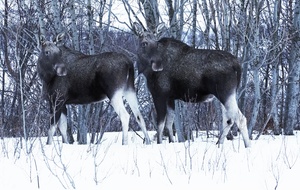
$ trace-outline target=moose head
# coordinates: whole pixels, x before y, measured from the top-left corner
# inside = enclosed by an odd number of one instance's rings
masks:
[[[44,67],[49,67],[51,66],[53,68],[48,68],[48,72],[50,73],[54,71],[55,71],[55,74],[59,76],[66,76],[67,74],[67,70],[65,65],[60,59],[62,54],[60,48],[58,47],[62,45],[62,41],[64,37],[65,33],[61,33],[56,36],[56,37],[52,42],[50,41],[46,41],[45,37],[43,36],[40,37],[40,42],[41,48],[40,57],[43,61],[44,63]]]
[[[139,69],[138,67],[140,73],[143,72],[150,64],[153,71],[158,72],[163,70],[163,66],[162,62],[163,62],[161,58],[163,53],[162,49],[160,45],[157,41],[162,32],[164,27],[164,23],[159,24],[155,33],[150,32],[144,29],[144,27],[138,23],[134,22],[133,25],[133,29],[135,33],[139,38],[140,46],[138,55],[140,56],[139,59],[146,60],[148,60],[148,65],[139,65]]]

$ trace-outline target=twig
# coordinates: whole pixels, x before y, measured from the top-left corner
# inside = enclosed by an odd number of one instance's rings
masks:
[[[173,184],[168,174],[167,168],[165,163],[164,160],[161,150],[160,151],[159,150],[160,154],[163,166],[164,170],[169,181],[172,186]]]

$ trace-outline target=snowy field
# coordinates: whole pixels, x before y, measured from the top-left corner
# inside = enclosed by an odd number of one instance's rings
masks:
[[[245,149],[241,137],[231,141],[226,141],[222,147],[218,148],[215,144],[218,139],[214,138],[207,139],[205,135],[201,136],[192,143],[176,143],[170,144],[166,142],[162,144],[143,145],[140,138],[131,132],[129,146],[121,146],[121,133],[106,133],[103,138],[103,142],[99,145],[72,145],[60,144],[61,137],[56,137],[54,145],[45,145],[46,138],[37,138],[31,139],[26,143],[22,143],[22,149],[19,139],[8,139],[0,140],[1,147],[0,158],[0,189],[56,189],[83,189],[87,190],[98,189],[110,190],[115,189],[129,190],[142,189],[170,189],[174,190],[193,189],[241,189],[245,190],[276,189],[287,190],[300,189],[299,181],[300,171],[300,136],[299,132],[294,136],[261,136],[259,140],[252,142],[252,148]]]

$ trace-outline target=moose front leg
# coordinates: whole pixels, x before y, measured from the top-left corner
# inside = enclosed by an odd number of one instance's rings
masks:
[[[53,141],[53,137],[56,131],[59,120],[61,115],[61,111],[54,110],[56,109],[52,107],[52,103],[50,101],[50,113],[52,116],[51,121],[50,119],[51,126],[50,124],[50,129],[48,130],[47,145],[51,145]]]
[[[168,130],[169,142],[175,142],[173,132],[173,126],[175,115],[175,110],[174,112],[175,107],[174,100],[172,101],[170,101],[167,107],[167,109],[166,120],[165,125]]]
[[[166,122],[167,108],[166,100],[163,98],[162,97],[164,96],[158,96],[158,98],[154,96],[153,98],[155,107],[156,108],[157,116],[157,128],[158,126],[157,133],[157,143],[160,144],[162,143],[163,132],[165,125]]]
[[[52,124],[50,127],[49,132],[48,130],[48,135],[47,144],[50,145],[52,144],[53,140],[54,133],[56,132],[57,127],[58,127],[61,133],[63,141],[63,143],[69,144],[69,142],[67,136],[67,118],[65,114],[63,113],[62,113],[59,120],[56,124]]]
[[[51,119],[51,125],[49,130],[48,133],[47,143],[48,145],[52,144],[53,140],[54,133],[56,132],[57,127],[58,127],[61,133],[63,141],[63,143],[65,143],[69,144],[69,142],[67,136],[67,110],[65,105],[62,106],[55,110],[54,108],[50,110],[50,113],[55,113]],[[52,106],[51,102],[50,105]]]
[[[57,124],[52,124],[54,125],[51,125],[49,130],[48,130],[47,145],[51,145],[53,141],[53,137],[57,127]]]
[[[60,119],[58,123],[59,129],[61,133],[63,141],[63,143],[69,144],[68,138],[67,135],[67,116],[63,113],[62,112]]]
[[[165,118],[161,118],[163,119],[159,119],[157,125],[158,123],[157,136],[157,144],[161,144],[162,142],[163,136],[163,132],[165,124]]]

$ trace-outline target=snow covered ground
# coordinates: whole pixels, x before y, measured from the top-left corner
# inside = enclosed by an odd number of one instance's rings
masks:
[[[215,145],[217,138],[207,138],[202,134],[195,142],[175,143],[170,144],[166,142],[162,144],[143,145],[141,139],[131,132],[129,146],[121,146],[121,133],[105,133],[103,142],[99,145],[72,145],[60,144],[61,137],[56,137],[54,145],[45,145],[45,138],[34,138],[21,145],[20,140],[12,138],[0,140],[1,151],[0,156],[0,189],[56,189],[83,189],[87,190],[98,189],[108,190],[115,189],[129,190],[142,189],[171,189],[175,190],[190,189],[241,189],[245,190],[276,189],[300,189],[299,181],[300,169],[300,134],[298,133],[294,136],[261,136],[259,140],[252,142],[252,147],[248,149],[244,148],[241,138],[237,138],[233,141],[227,141],[219,148]]]

